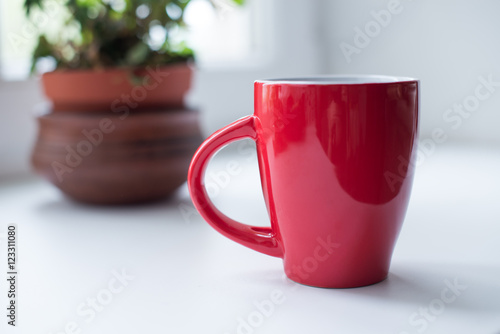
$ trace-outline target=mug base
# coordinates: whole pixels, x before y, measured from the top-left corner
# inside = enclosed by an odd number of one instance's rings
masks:
[[[291,277],[287,275],[288,279],[294,282],[305,286],[317,288],[332,289],[344,289],[359,288],[377,284],[387,279],[389,274],[385,274],[384,276],[375,278],[352,281],[320,282],[311,282],[307,280],[303,280],[297,279],[300,277]]]

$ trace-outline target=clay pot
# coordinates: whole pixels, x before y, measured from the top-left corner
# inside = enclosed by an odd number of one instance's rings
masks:
[[[42,81],[45,95],[53,102],[53,112],[83,111],[87,112],[96,111],[106,111],[118,109],[123,105],[137,109],[151,109],[182,108],[184,96],[189,89],[193,70],[189,64],[177,64],[159,67],[150,67],[137,69],[125,68],[117,68],[97,70],[59,70],[43,74]]]
[[[179,109],[178,110],[134,111],[125,116],[109,112],[105,113],[91,112],[82,113],[74,112],[57,112],[44,115],[38,118],[39,130],[38,138],[32,154],[32,163],[36,171],[73,199],[89,203],[102,204],[122,204],[143,202],[162,199],[169,196],[186,180],[189,164],[192,156],[202,140],[199,127],[198,111]]]
[[[158,200],[170,196],[186,179],[190,160],[201,140],[198,112],[185,109],[183,101],[191,83],[192,67],[188,64],[178,64],[159,67],[149,67],[140,69],[120,68],[97,70],[59,70],[44,74],[42,80],[45,94],[52,103],[50,112],[38,118],[39,131],[37,141],[32,154],[32,163],[35,170],[72,198],[83,202],[99,204],[126,204]]]

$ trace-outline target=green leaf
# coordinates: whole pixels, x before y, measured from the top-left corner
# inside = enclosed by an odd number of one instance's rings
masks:
[[[31,73],[34,73],[36,64],[36,62],[38,59],[46,57],[51,56],[57,59],[57,58],[54,51],[53,45],[49,42],[48,41],[44,35],[41,35],[38,40],[37,46],[35,48],[33,52],[31,68],[30,69]]]
[[[131,48],[128,51],[125,58],[128,65],[136,66],[141,64],[145,61],[148,56],[150,52],[149,46],[143,42],[141,41],[135,45]]]

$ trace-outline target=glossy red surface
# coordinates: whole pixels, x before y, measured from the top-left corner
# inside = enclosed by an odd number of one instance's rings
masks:
[[[188,180],[191,196],[198,211],[216,230],[233,240],[257,251],[284,259],[285,272],[290,279],[306,285],[341,288],[369,285],[385,279],[388,273],[392,252],[405,215],[410,195],[414,171],[418,122],[418,80],[357,84],[302,83],[277,81],[255,82],[255,113],[237,121],[215,133],[202,144],[192,160]],[[271,228],[254,227],[238,223],[221,213],[210,201],[204,186],[203,178],[206,165],[213,154],[225,144],[248,136],[256,141],[263,191],[271,222]]]

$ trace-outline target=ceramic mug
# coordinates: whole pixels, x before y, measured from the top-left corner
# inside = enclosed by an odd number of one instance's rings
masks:
[[[409,78],[382,76],[329,76],[325,77],[291,79],[259,80],[254,83],[254,114],[238,120],[211,135],[198,149],[191,163],[188,178],[190,194],[196,208],[210,225],[225,236],[245,246],[268,255],[283,258],[285,271],[289,278],[302,284],[320,287],[341,288],[365,286],[382,281],[387,277],[392,254],[405,215],[411,192],[416,154],[418,123],[419,80]],[[237,222],[221,213],[210,200],[204,185],[204,172],[211,157],[226,144],[244,138],[252,138],[256,143],[263,192],[272,227],[256,227]]]

